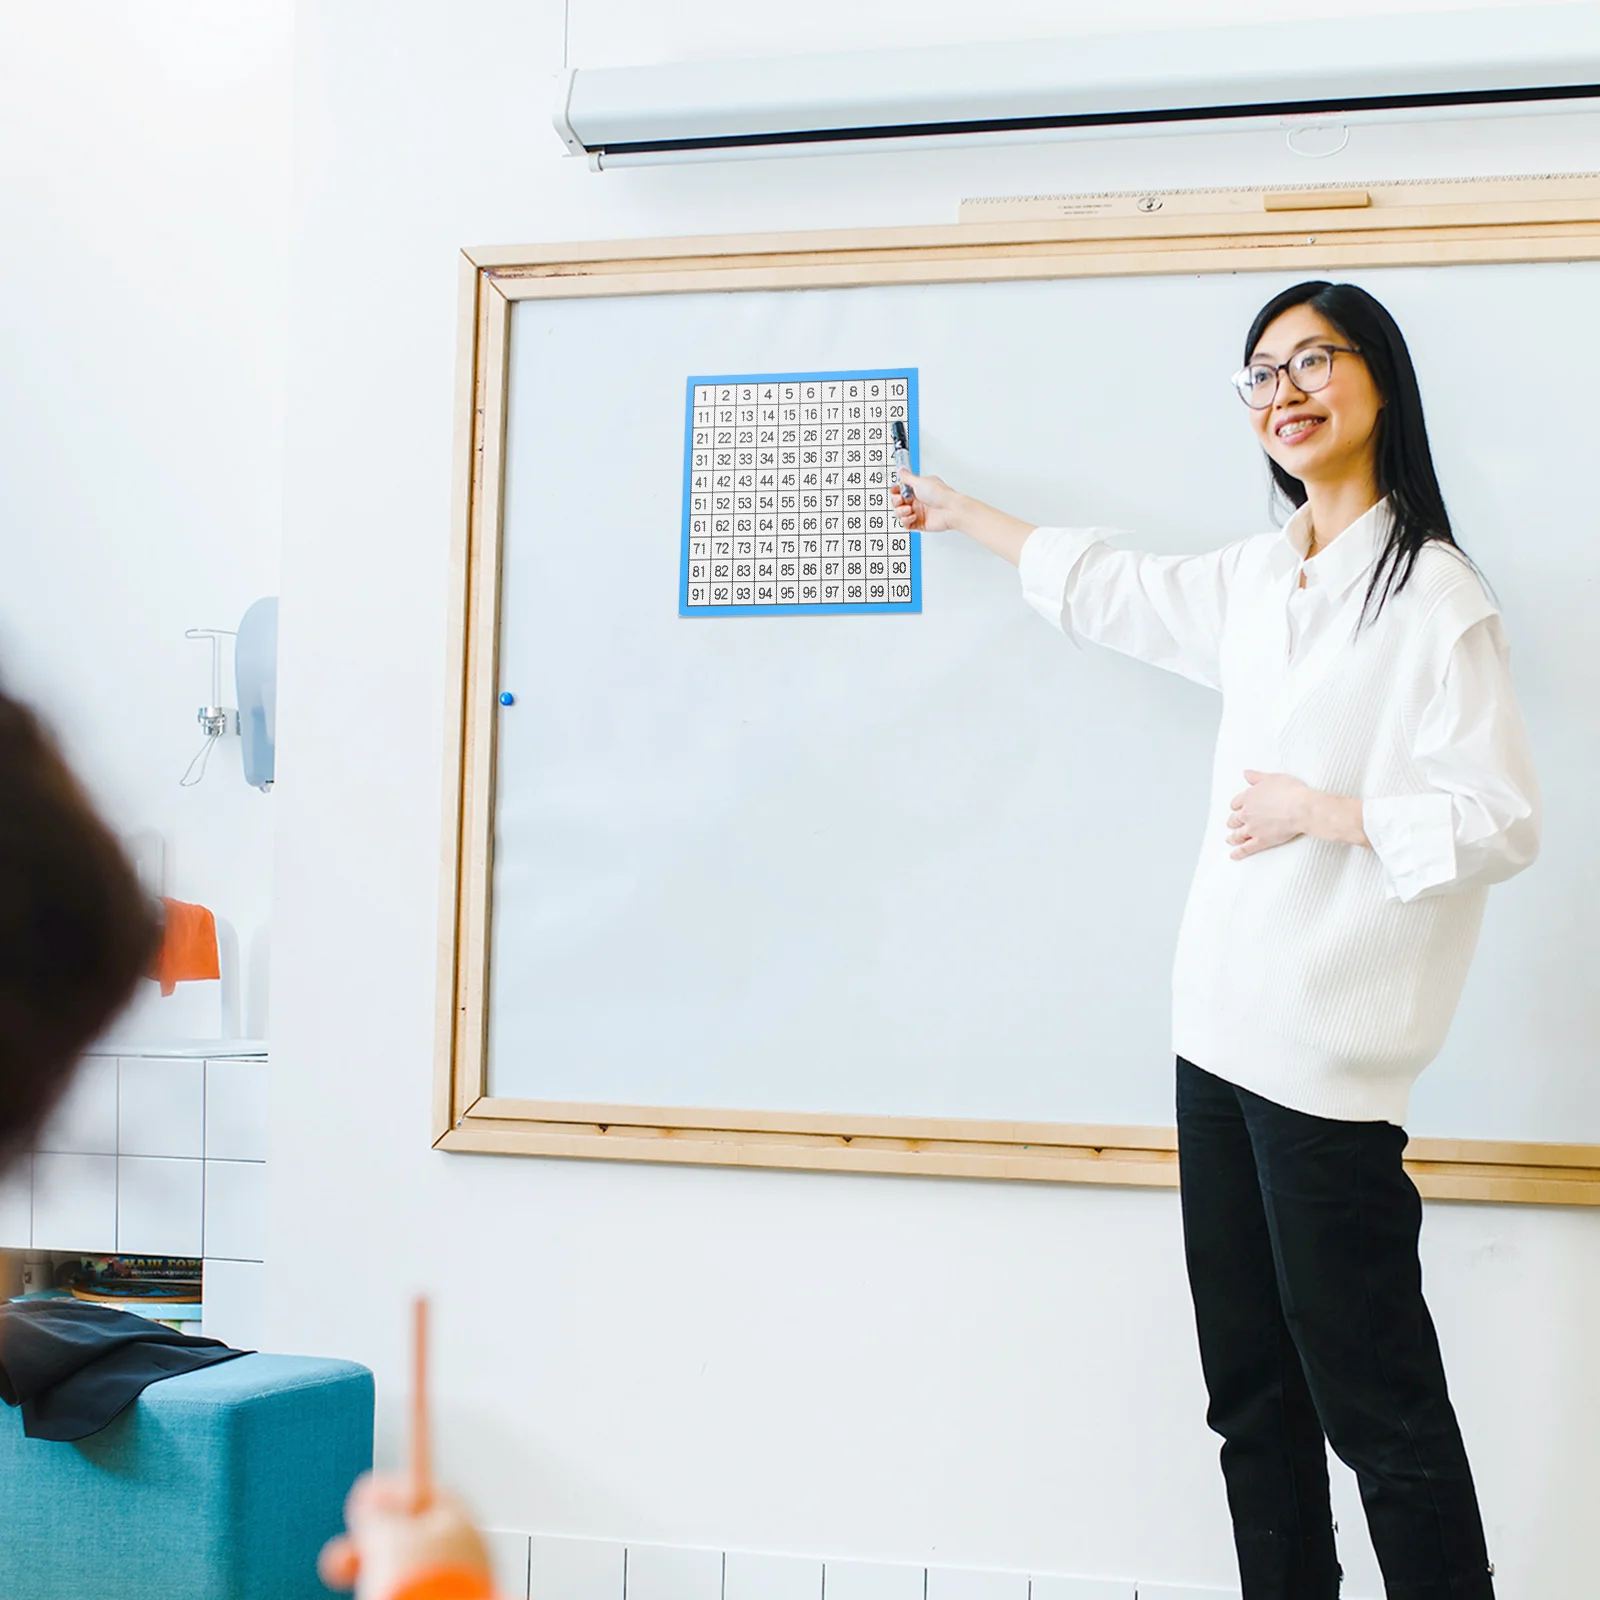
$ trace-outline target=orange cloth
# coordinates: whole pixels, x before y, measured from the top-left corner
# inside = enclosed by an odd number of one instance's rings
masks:
[[[493,1584],[487,1575],[469,1570],[446,1570],[440,1569],[418,1575],[405,1583],[391,1595],[390,1600],[494,1600]]]
[[[162,943],[150,976],[159,981],[163,996],[171,996],[177,982],[220,978],[217,936],[213,912],[202,906],[164,899],[165,921]]]

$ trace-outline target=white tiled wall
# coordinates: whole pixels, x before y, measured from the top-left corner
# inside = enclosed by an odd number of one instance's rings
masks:
[[[508,1600],[527,1600],[529,1579],[530,1539],[526,1533],[497,1530],[484,1530],[483,1538],[491,1560],[496,1593]]]
[[[203,1231],[204,1177],[206,1163],[198,1159],[121,1155],[117,1162],[117,1250],[122,1254],[196,1257],[201,1254]]]
[[[723,1600],[822,1600],[823,1562],[819,1559],[745,1552],[728,1552],[726,1556]]]
[[[925,1584],[925,1568],[918,1566],[873,1562],[828,1560],[824,1568],[824,1600],[923,1600]]]
[[[0,1249],[27,1249],[31,1243],[32,1221],[32,1155],[24,1154],[0,1179]]]
[[[37,1147],[40,1151],[79,1154],[115,1154],[117,1149],[118,1060],[113,1057],[89,1057],[81,1066],[68,1093],[41,1134]]]
[[[1030,1600],[1029,1577],[1027,1573],[1005,1572],[931,1566],[927,1571],[926,1600]]]
[[[695,1548],[629,1544],[627,1548],[626,1600],[722,1600],[723,1558],[721,1551]]]
[[[1138,1590],[1139,1600],[1240,1600],[1240,1592],[1236,1589],[1199,1588],[1191,1586],[1150,1585],[1141,1583]]]
[[[21,1248],[180,1255],[210,1254],[235,1260],[263,1260],[267,1066],[264,1060],[205,1061],[162,1057],[90,1057],[38,1142],[38,1151],[0,1184],[0,1244]]]
[[[1130,1581],[1052,1575],[1032,1578],[1032,1600],[1135,1600],[1143,1591]]]
[[[205,1104],[205,1154],[210,1158],[262,1162],[268,1158],[266,1144],[268,1119],[266,1062],[254,1061],[210,1061],[206,1063]]]
[[[204,1264],[202,1333],[238,1348],[258,1349],[264,1311],[262,1296],[265,1269],[261,1263],[207,1259]],[[507,1589],[506,1595],[520,1595],[522,1591]]]
[[[623,1544],[604,1541],[534,1535],[531,1540],[529,1594],[532,1600],[624,1600],[626,1553]]]
[[[127,1058],[119,1060],[117,1150],[120,1156],[169,1157],[199,1159],[205,1155],[207,1064],[203,1061]]]
[[[621,1543],[497,1531],[487,1536],[499,1586],[507,1596],[537,1600],[824,1600],[926,1600],[1238,1600],[1228,1592],[1149,1587],[1130,1579],[1110,1579],[858,1561],[835,1561],[785,1555]],[[525,1545],[527,1550],[527,1587],[522,1580]]]
[[[265,1163],[224,1161],[207,1159],[205,1163],[204,1225],[206,1257],[247,1261],[263,1261],[265,1252]]]
[[[31,1247],[39,1249],[110,1253],[116,1250],[117,1214],[117,1157],[113,1154],[38,1152],[33,1160]]]
[[[259,1323],[259,1275],[265,1252],[264,1209],[268,1063],[263,1059],[202,1060],[175,1056],[94,1056],[84,1062],[68,1095],[40,1137],[37,1151],[0,1180],[0,1248],[205,1257],[206,1331],[236,1344],[254,1344]]]

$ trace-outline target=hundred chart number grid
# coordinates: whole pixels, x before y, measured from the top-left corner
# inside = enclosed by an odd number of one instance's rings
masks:
[[[914,613],[921,611],[920,535],[902,531],[888,505],[887,492],[897,485],[892,427],[904,422],[913,472],[918,462],[917,371],[911,369],[695,376],[687,379],[683,532],[679,613],[689,617]]]

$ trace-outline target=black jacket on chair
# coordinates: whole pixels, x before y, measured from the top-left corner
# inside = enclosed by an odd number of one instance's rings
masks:
[[[0,1399],[22,1410],[24,1432],[30,1438],[60,1441],[79,1440],[102,1429],[128,1406],[149,1383],[246,1354],[212,1339],[181,1334],[145,1317],[103,1305],[68,1299],[43,1299],[0,1304]]]

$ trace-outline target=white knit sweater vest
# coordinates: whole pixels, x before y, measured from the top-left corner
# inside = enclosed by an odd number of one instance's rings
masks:
[[[1388,896],[1383,869],[1372,850],[1303,837],[1240,861],[1231,860],[1225,832],[1230,800],[1245,787],[1244,770],[1294,775],[1314,789],[1360,798],[1418,793],[1428,789],[1410,755],[1413,734],[1461,633],[1495,610],[1468,564],[1446,546],[1427,545],[1405,589],[1355,633],[1367,579],[1357,582],[1336,625],[1301,659],[1288,663],[1284,587],[1259,572],[1233,590],[1221,647],[1223,708],[1203,847],[1180,932],[1174,975],[1174,1046],[1178,1053],[1218,1076],[1290,1108],[1333,1119],[1405,1122],[1411,1085],[1442,1046],[1458,1002],[1481,924],[1487,890],[1467,889],[1401,902]],[[1263,538],[1242,551],[1243,562],[1269,561],[1274,541]]]

